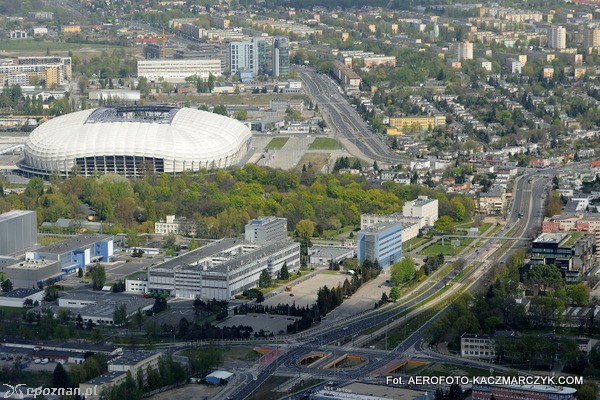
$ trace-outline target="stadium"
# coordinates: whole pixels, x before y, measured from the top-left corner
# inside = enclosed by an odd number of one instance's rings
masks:
[[[47,177],[57,172],[65,178],[74,171],[87,176],[97,173],[113,173],[130,177],[156,173],[176,173],[228,167],[237,164],[244,157],[251,143],[251,130],[236,120],[220,115],[195,109],[166,106],[129,106],[125,107],[105,107],[76,112],[55,118],[39,126],[31,133],[24,146],[24,158],[19,164],[19,168],[25,175]]]

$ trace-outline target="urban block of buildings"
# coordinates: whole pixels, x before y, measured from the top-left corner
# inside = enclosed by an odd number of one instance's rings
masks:
[[[596,244],[595,235],[587,234],[580,232],[574,232],[568,233],[556,232],[554,233],[543,233],[532,242],[531,256],[530,263],[533,265],[538,264],[555,265],[560,271],[567,282],[577,282],[586,275],[594,265]]]
[[[150,81],[157,82],[161,80],[169,82],[185,82],[185,78],[195,76],[204,80],[208,79],[211,74],[216,77],[222,76],[221,60],[217,59],[189,59],[177,60],[155,59],[149,60],[138,60],[138,77],[145,77]]]
[[[71,57],[36,56],[34,57],[22,57],[0,60],[0,83],[3,85],[19,85],[23,86],[32,84],[36,81],[41,84],[47,87],[66,84],[72,79],[72,62]]]

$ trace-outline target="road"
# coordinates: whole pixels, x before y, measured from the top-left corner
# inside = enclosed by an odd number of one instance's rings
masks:
[[[340,91],[339,87],[328,77],[322,75],[311,69],[304,67],[296,68],[305,84],[306,91],[315,101],[329,126],[336,135],[346,138],[362,152],[369,159],[376,160],[384,166],[403,164],[407,163],[409,159],[394,153],[385,141],[382,135],[374,131],[372,127],[368,125],[351,105]]]

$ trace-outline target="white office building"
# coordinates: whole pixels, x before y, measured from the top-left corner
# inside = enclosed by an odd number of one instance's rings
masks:
[[[403,216],[419,217],[422,221],[423,226],[433,226],[438,218],[438,199],[430,199],[426,196],[420,196],[415,200],[405,203],[403,209]]]
[[[251,41],[233,42],[230,43],[230,53],[229,57],[230,71],[232,75],[240,72],[241,71],[251,71],[255,76],[265,72],[266,52],[266,43],[263,38],[255,37]]]
[[[261,272],[265,269],[274,279],[285,263],[289,271],[297,270],[300,266],[300,245],[295,242],[275,242],[264,245],[255,244],[237,239],[223,239],[169,260],[148,270],[148,288],[149,292],[158,291],[168,291],[172,296],[191,299],[198,298],[205,299],[228,300],[246,290],[257,286]]]
[[[211,74],[215,76],[222,76],[221,60],[217,59],[188,59],[176,60],[152,59],[150,60],[138,60],[138,77],[144,77],[151,81],[156,81],[163,80],[169,82],[184,82],[186,77],[196,76],[202,79],[207,79]]]
[[[249,222],[245,227],[245,240],[252,243],[265,244],[275,242],[287,241],[287,218],[270,217],[260,217]]]
[[[172,233],[180,235],[189,236],[196,236],[196,222],[192,219],[181,217],[178,218],[174,215],[167,215],[165,220],[155,222],[155,234],[161,234],[166,235]]]

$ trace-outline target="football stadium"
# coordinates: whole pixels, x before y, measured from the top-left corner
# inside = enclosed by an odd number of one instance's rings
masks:
[[[129,106],[125,107],[104,107],[76,112],[55,118],[39,126],[31,134],[24,145],[24,158],[18,166],[25,175],[47,177],[56,172],[65,178],[74,172],[87,176],[99,173],[113,173],[130,177],[134,177],[157,173],[176,173],[206,169],[225,168],[237,164],[245,155],[251,145],[251,132],[249,128],[235,119],[213,113],[192,109],[167,106]]]

